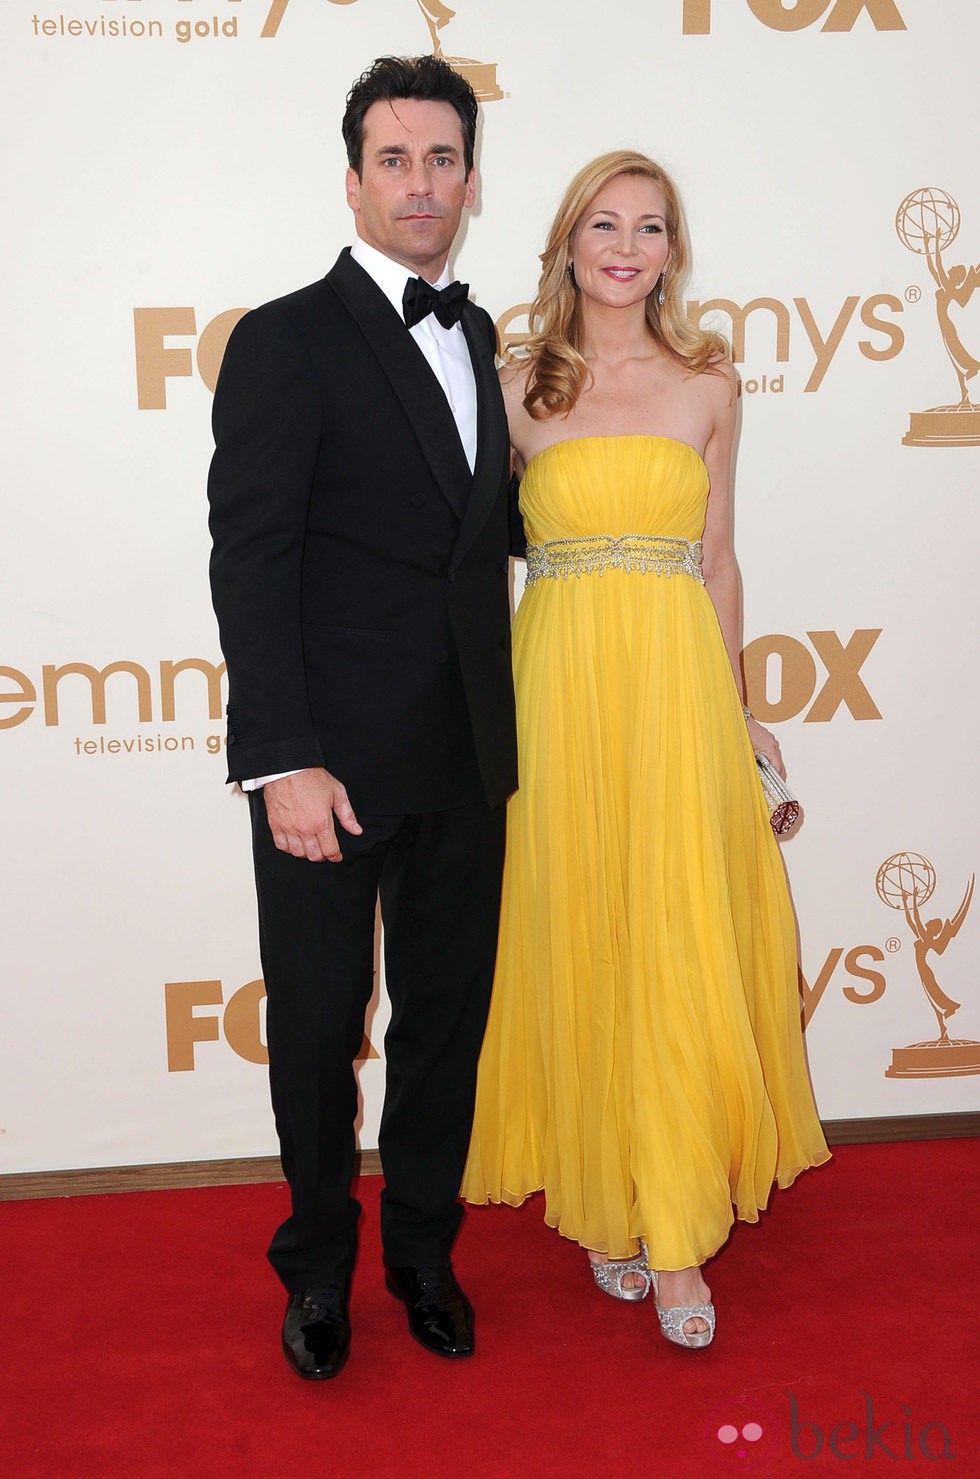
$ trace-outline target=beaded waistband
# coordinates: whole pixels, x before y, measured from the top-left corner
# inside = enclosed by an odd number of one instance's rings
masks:
[[[701,565],[703,544],[673,537],[632,534],[616,536],[603,534],[554,540],[527,549],[527,587],[542,579],[597,573],[601,575],[609,569],[671,576],[675,571],[687,574],[703,584]]]

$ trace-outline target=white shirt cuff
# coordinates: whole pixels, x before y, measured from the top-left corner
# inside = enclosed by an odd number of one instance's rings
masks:
[[[268,783],[300,773],[297,769],[292,771],[268,775],[257,778],[243,780],[239,782],[240,789],[245,792],[261,789]]]

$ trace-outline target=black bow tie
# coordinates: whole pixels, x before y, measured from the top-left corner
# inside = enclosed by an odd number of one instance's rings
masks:
[[[448,329],[459,321],[468,298],[469,285],[455,281],[440,291],[419,276],[406,281],[403,297],[403,311],[406,324],[409,329],[425,318],[431,311],[443,327]]]

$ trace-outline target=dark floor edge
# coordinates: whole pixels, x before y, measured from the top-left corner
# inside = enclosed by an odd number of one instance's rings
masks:
[[[980,1136],[980,1111],[941,1114],[866,1118],[822,1121],[824,1132],[829,1145],[835,1145],[957,1138],[968,1138]]]
[[[0,1175],[0,1201],[271,1182],[284,1180],[278,1157],[257,1157],[228,1160],[142,1165]],[[829,1145],[975,1137],[980,1136],[980,1112],[916,1115],[824,1121],[823,1128]],[[378,1174],[382,1168],[377,1150],[359,1152],[356,1167],[360,1174]]]
[[[284,1180],[279,1157],[256,1157],[227,1160],[181,1162],[0,1175],[0,1201],[115,1193],[277,1182]],[[362,1174],[378,1174],[381,1169],[378,1151],[358,1152],[355,1169]]]

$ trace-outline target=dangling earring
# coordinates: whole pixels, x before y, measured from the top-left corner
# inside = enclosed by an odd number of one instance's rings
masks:
[[[665,284],[666,270],[661,274],[660,281],[660,286],[658,296],[658,304],[661,308],[665,302]]]
[[[570,259],[566,267],[566,275],[570,282],[573,288],[577,287],[575,276],[573,263]]]

